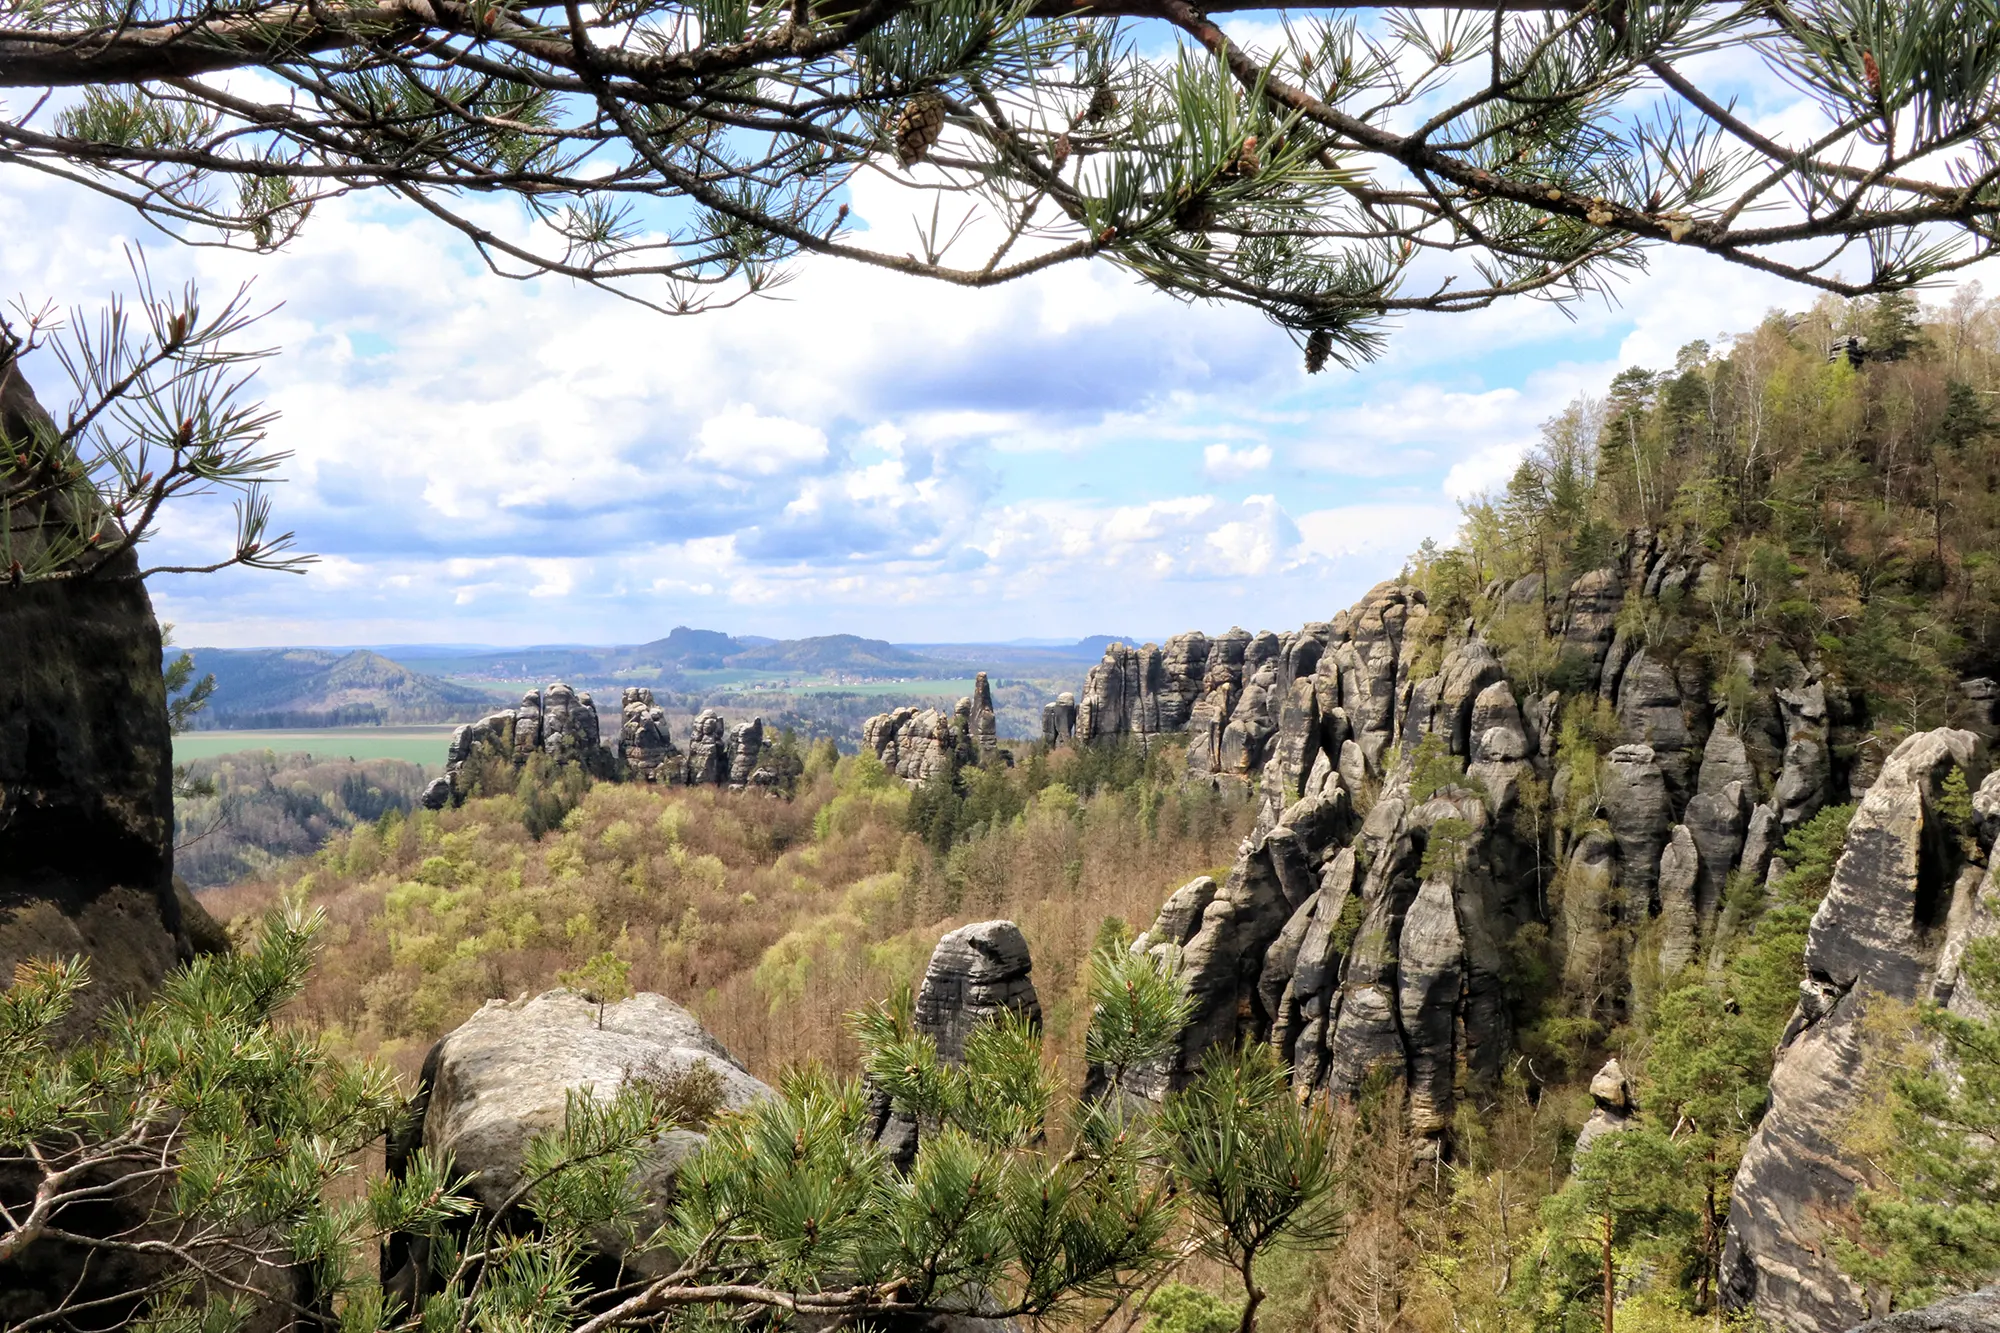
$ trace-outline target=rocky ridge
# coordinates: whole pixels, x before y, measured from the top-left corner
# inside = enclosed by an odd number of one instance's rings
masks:
[[[764,742],[762,719],[730,726],[721,713],[706,709],[691,722],[685,756],[673,741],[670,719],[648,688],[625,688],[615,748],[605,745],[592,695],[557,681],[540,691],[529,691],[516,708],[498,711],[456,729],[448,751],[445,775],[429,784],[422,799],[426,808],[437,809],[466,800],[475,776],[474,761],[483,756],[510,759],[517,770],[539,752],[559,764],[576,764],[596,778],[616,777],[666,785],[711,785],[737,788],[775,786],[776,776],[758,765]]]
[[[902,707],[868,718],[863,725],[863,744],[891,774],[914,786],[951,777],[961,766],[973,766],[995,756],[1009,763],[1012,757],[998,748],[997,721],[987,674],[979,671],[975,678],[973,695],[961,698],[950,714],[935,708]]]
[[[1784,1034],[1771,1080],[1771,1104],[1746,1150],[1732,1192],[1723,1281],[1728,1298],[1792,1329],[1821,1330],[1843,1327],[1868,1308],[1866,1295],[1843,1271],[1831,1243],[1835,1223],[1865,1180],[1864,1166],[1843,1145],[1845,1130],[1865,1094],[1864,1025],[1871,1007],[1927,1000],[1947,1007],[1970,1000],[1955,994],[1958,962],[1969,939],[2000,929],[1992,910],[1993,871],[1979,862],[1991,848],[1991,836],[1956,827],[1942,800],[1946,779],[1976,763],[1980,739],[1969,731],[1944,729],[1912,736],[1897,747],[1859,805],[1826,897],[1811,921],[1798,1007]],[[1983,805],[2000,801],[2000,774],[1992,774],[1979,789]]]
[[[1287,1061],[1299,1095],[1353,1095],[1379,1070],[1399,1078],[1424,1155],[1446,1155],[1457,1099],[1497,1080],[1515,1048],[1513,954],[1527,927],[1547,932],[1558,971],[1619,1023],[1635,987],[1710,957],[1731,876],[1764,883],[1782,837],[1828,804],[1867,796],[1808,952],[1809,977],[1773,1082],[1775,1105],[1739,1176],[1731,1221],[1729,1300],[1798,1333],[1835,1333],[1868,1314],[1799,1217],[1848,1200],[1858,1169],[1842,1165],[1829,1125],[1856,1082],[1849,1043],[1867,994],[1944,997],[1964,933],[1981,929],[1976,868],[1937,830],[1936,793],[1948,770],[1979,766],[1980,735],[1942,731],[1909,738],[1885,761],[1845,694],[1810,661],[1772,655],[1738,661],[1733,694],[1649,647],[1642,628],[1663,590],[1704,586],[1721,574],[1642,531],[1623,542],[1614,562],[1545,597],[1537,579],[1487,590],[1488,605],[1541,608],[1565,687],[1521,698],[1477,623],[1438,624],[1417,587],[1385,582],[1331,621],[1284,635],[1175,636],[1172,653],[1112,645],[1076,707],[1074,741],[1163,734],[1200,642],[1202,691],[1186,711],[1189,778],[1250,784],[1261,813],[1226,877],[1195,879],[1176,891],[1131,947],[1176,965],[1193,1012],[1173,1051],[1153,1067],[1122,1071],[1123,1093],[1152,1100],[1185,1083],[1211,1045],[1269,1040]],[[1593,1082],[1592,1138],[1618,1130],[1634,1112],[1629,1085],[1613,1062]],[[1610,734],[1586,761],[1557,750],[1562,709],[1589,700]],[[1982,789],[1975,808],[1982,830],[2000,816],[2000,782]],[[1549,810],[1581,812],[1555,827]]]

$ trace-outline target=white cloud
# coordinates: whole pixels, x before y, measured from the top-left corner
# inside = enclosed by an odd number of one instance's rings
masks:
[[[1450,538],[1463,496],[1502,483],[1540,423],[1625,364],[1667,365],[1682,342],[1751,326],[1771,305],[1808,305],[1811,294],[1674,249],[1605,304],[1562,313],[1532,302],[1406,323],[1377,367],[1306,378],[1285,336],[1242,311],[1179,304],[1106,267],[1071,267],[995,291],[967,292],[837,263],[806,262],[782,296],[693,319],[669,319],[563,283],[496,281],[445,231],[388,205],[347,200],[322,209],[291,253],[268,259],[146,243],[154,271],[167,283],[199,276],[211,298],[254,276],[263,301],[285,303],[259,333],[286,350],[262,375],[281,420],[272,443],[293,450],[277,519],[328,560],[304,580],[245,575],[157,580],[152,594],[184,642],[645,641],[679,622],[776,635],[852,630],[918,640],[1289,625],[1329,616],[1397,567],[1423,537]],[[95,305],[130,285],[120,244],[135,222],[94,195],[18,172],[0,174],[0,294]],[[911,197],[871,176],[854,204],[883,246],[910,238]],[[195,504],[176,517],[157,543],[160,560],[228,539],[228,509]],[[496,230],[519,225],[508,206],[474,202]],[[1252,479],[1263,496],[1231,501],[1211,489]],[[51,399],[55,370],[30,368]],[[1757,112],[1781,118],[1792,104],[1779,98]]]
[[[1213,443],[1203,449],[1204,474],[1212,481],[1225,482],[1238,480],[1268,468],[1272,460],[1272,451],[1268,443],[1234,450],[1227,444]]]
[[[782,417],[761,415],[753,406],[737,405],[705,421],[699,430],[699,445],[690,456],[726,472],[767,477],[824,460],[829,452],[826,437],[821,429]]]
[[[1454,464],[1446,474],[1442,489],[1454,501],[1468,500],[1481,493],[1501,489],[1513,475],[1526,451],[1525,441],[1490,445]]]

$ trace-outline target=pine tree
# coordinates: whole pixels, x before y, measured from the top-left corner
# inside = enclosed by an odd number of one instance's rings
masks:
[[[2000,1274],[2000,1015],[2000,939],[1973,940],[1963,956],[1956,987],[1975,1001],[1973,1005],[1927,1006],[1920,1013],[1921,1026],[1936,1043],[1937,1059],[1893,1079],[1893,1146],[1885,1165],[1889,1185],[1857,1196],[1865,1227],[1861,1244],[1845,1251],[1848,1268],[1864,1281],[1887,1289],[1900,1309],[1923,1304],[1942,1294],[1979,1287]]]
[[[925,1127],[907,1175],[864,1133],[870,1098],[864,1083],[809,1069],[786,1075],[777,1093],[734,1115],[661,1079],[634,1076],[609,1100],[573,1091],[562,1124],[528,1144],[519,1190],[502,1210],[482,1213],[455,1182],[450,1161],[420,1149],[401,1176],[354,1188],[364,1154],[397,1122],[403,1102],[386,1072],[337,1059],[324,1041],[277,1018],[304,981],[320,921],[281,911],[267,920],[256,948],[191,964],[146,1008],[109,1017],[93,1040],[61,1052],[51,1036],[87,979],[80,962],[27,966],[0,999],[0,1176],[30,1204],[0,1213],[0,1291],[48,1261],[59,1245],[144,1253],[148,1265],[111,1303],[61,1313],[159,1328],[226,1328],[260,1307],[347,1331],[698,1329],[757,1322],[857,1325],[978,1313],[996,1319],[1102,1318],[1139,1296],[1195,1250],[1226,1257],[1249,1280],[1257,1259],[1281,1242],[1323,1243],[1339,1230],[1334,1152],[1326,1116],[1297,1109],[1272,1055],[1263,1047],[1213,1057],[1193,1087],[1153,1115],[1122,1101],[1072,1098],[1058,1087],[1034,1023],[1008,1015],[973,1029],[956,1064],[912,1025],[907,997],[855,1017],[869,1082]],[[1175,976],[1148,957],[1105,953],[1094,963],[1091,1050],[1125,1066],[1158,1057],[1186,1015]],[[681,1164],[668,1207],[633,1187],[661,1136],[701,1121],[707,1141]],[[366,1258],[391,1235],[428,1257],[413,1304],[386,1296]],[[88,1230],[108,1197],[135,1211],[110,1238]],[[622,1257],[621,1277],[609,1287],[589,1275],[608,1249]],[[1254,1329],[1255,1284],[1238,1327]]]

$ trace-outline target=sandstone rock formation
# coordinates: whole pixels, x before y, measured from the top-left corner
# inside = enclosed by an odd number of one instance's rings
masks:
[[[939,710],[908,706],[869,718],[863,725],[864,742],[891,773],[914,786],[940,778],[948,778],[957,765],[959,747],[953,726],[953,719]]]
[[[951,1064],[962,1061],[967,1038],[978,1025],[1008,1011],[1023,1014],[1039,1025],[1042,1010],[1031,978],[1032,964],[1027,942],[1013,921],[993,920],[960,927],[941,938],[932,955],[914,1003],[913,1027],[936,1042],[940,1058]],[[901,1169],[913,1163],[921,1133],[916,1120],[894,1109],[885,1093],[871,1094],[869,1131]]]
[[[683,781],[690,786],[727,784],[730,772],[726,718],[714,710],[705,708],[694,720],[691,726],[686,762],[683,771]]]
[[[1101,662],[1088,671],[1075,725],[1077,739],[1084,742],[1126,734],[1143,737],[1186,730],[1193,707],[1201,695],[1211,647],[1207,636],[1198,631],[1171,637],[1162,649],[1150,643],[1135,648],[1119,643],[1108,644]]]
[[[863,743],[891,773],[914,787],[938,779],[949,779],[960,766],[977,764],[997,756],[1011,764],[1012,760],[998,749],[997,717],[986,672],[976,674],[973,695],[960,699],[953,712],[907,706],[868,718],[863,724]],[[1067,737],[1077,726],[1073,697],[1067,694],[1044,709],[1044,731],[1050,741]]]
[[[727,780],[730,786],[740,788],[748,785],[757,769],[757,762],[763,746],[763,726],[761,717],[738,725],[730,730],[727,750],[728,762]]]
[[[429,809],[465,800],[475,776],[468,766],[480,755],[508,757],[518,769],[537,753],[545,754],[559,764],[576,764],[597,777],[612,777],[612,758],[601,742],[599,719],[591,694],[578,692],[558,681],[539,691],[528,691],[517,708],[499,711],[456,729],[447,753],[444,787],[434,783],[424,792],[423,803]]]
[[[1074,738],[1077,716],[1077,706],[1074,694],[1066,691],[1059,694],[1055,700],[1044,706],[1043,715],[1043,740],[1052,746],[1071,742]]]
[[[681,755],[673,740],[667,714],[655,704],[652,691],[646,688],[630,687],[624,690],[621,711],[620,751],[628,773],[635,780],[653,783],[674,783],[682,779]]]
[[[1828,1242],[1832,1220],[1848,1207],[1863,1170],[1844,1146],[1845,1126],[1866,1086],[1862,1073],[1862,1028],[1871,1003],[1933,999],[1966,932],[1988,929],[1979,891],[1992,877],[1966,860],[1959,830],[1948,828],[1938,802],[1948,774],[1973,764],[1979,739],[1970,731],[1940,730],[1911,736],[1893,751],[1855,813],[1832,883],[1810,926],[1799,1006],[1785,1034],[1771,1081],[1771,1105],[1746,1150],[1732,1193],[1723,1270],[1725,1299],[1777,1327],[1802,1333],[1829,1333],[1852,1326],[1869,1312],[1864,1295],[1842,1269]]]
[[[1606,1135],[1619,1132],[1629,1127],[1635,1112],[1630,1085],[1620,1063],[1614,1058],[1607,1061],[1593,1078],[1589,1088],[1593,1103],[1593,1111],[1580,1131],[1572,1151],[1572,1171],[1591,1145]]]
[[[0,978],[10,978],[17,962],[83,953],[91,960],[92,983],[80,996],[67,1028],[80,1032],[108,1005],[150,993],[170,967],[191,955],[172,886],[171,745],[161,671],[162,638],[134,553],[128,550],[85,577],[0,589]],[[0,356],[0,436],[24,440],[34,424],[54,428],[12,361]],[[25,509],[13,519],[12,550],[24,555],[40,537]],[[0,489],[26,483],[0,480]]]
[[[568,1093],[587,1087],[598,1100],[608,1100],[630,1079],[672,1080],[699,1066],[718,1078],[721,1109],[743,1109],[772,1091],[745,1071],[685,1009],[662,996],[644,993],[604,1007],[573,991],[559,989],[528,999],[489,1002],[435,1045],[426,1060],[411,1131],[391,1146],[387,1169],[399,1177],[417,1146],[448,1154],[473,1195],[487,1210],[502,1206],[518,1185],[527,1145],[537,1135],[562,1126]],[[662,1205],[669,1199],[677,1166],[704,1140],[696,1130],[676,1130],[664,1135],[644,1167],[641,1187],[646,1197]],[[424,1254],[400,1237],[385,1255],[385,1278],[392,1290],[410,1299],[424,1277]]]
[[[1289,1062],[1298,1091],[1352,1092],[1379,1068],[1401,1076],[1415,1126],[1442,1152],[1462,1069],[1473,1086],[1499,1076],[1513,1039],[1507,958],[1522,928],[1547,929],[1565,983],[1597,1000],[1604,1022],[1623,1022],[1635,967],[1654,977],[1710,961],[1731,875],[1761,882],[1785,833],[1867,774],[1838,756],[1854,753],[1852,705],[1814,665],[1779,651],[1737,661],[1728,682],[1618,626],[1629,601],[1714,583],[1719,571],[1652,534],[1634,532],[1605,564],[1568,584],[1492,589],[1503,604],[1543,616],[1565,686],[1523,700],[1475,622],[1438,625],[1418,588],[1387,582],[1332,619],[1282,635],[1231,632],[1208,641],[1202,693],[1188,712],[1190,778],[1251,784],[1261,802],[1254,831],[1222,883],[1204,877],[1177,890],[1133,947],[1178,965],[1194,1011],[1174,1053],[1155,1068],[1123,1071],[1127,1094],[1155,1098],[1182,1083],[1212,1044],[1269,1039]],[[1104,733],[1097,719],[1125,718],[1129,732],[1153,724],[1165,660],[1121,648],[1093,673],[1092,727],[1075,726],[1079,743]],[[1564,710],[1595,698],[1597,754],[1556,762]],[[1981,806],[1980,820],[2000,828],[2000,793]],[[1600,1129],[1630,1111],[1600,1098]],[[1568,811],[1559,832],[1550,833],[1549,809]],[[1547,882],[1560,867],[1563,893],[1553,900]]]

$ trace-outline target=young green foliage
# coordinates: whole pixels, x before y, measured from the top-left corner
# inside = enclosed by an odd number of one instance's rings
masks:
[[[1976,1005],[1928,1006],[1920,1011],[1921,1027],[1936,1044],[1937,1058],[1928,1065],[1902,1072],[1892,1080],[1894,1145],[1883,1167],[1892,1185],[1858,1195],[1864,1226],[1861,1244],[1844,1252],[1848,1268],[1861,1280],[1888,1289],[1899,1309],[1924,1304],[1942,1294],[1979,1287],[2000,1274],[2000,1017],[2000,940],[1973,940],[1964,953],[1956,986],[1976,1000]]]

